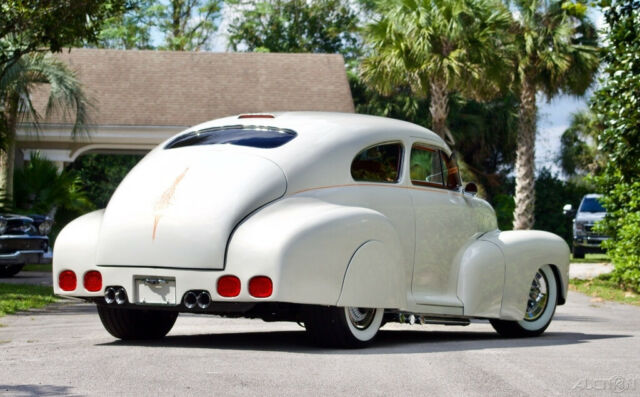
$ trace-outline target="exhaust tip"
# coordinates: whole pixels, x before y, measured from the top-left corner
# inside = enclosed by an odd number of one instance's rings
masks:
[[[112,304],[114,303],[116,298],[115,299],[116,292],[114,288],[113,287],[110,287],[106,288],[104,296],[105,302],[108,304]]]
[[[120,287],[115,291],[115,302],[119,305],[125,304],[128,301],[126,292],[124,288]]]
[[[208,292],[204,291],[197,296],[197,304],[199,308],[204,309],[208,308],[211,302],[211,298]]]
[[[185,294],[183,302],[184,302],[184,306],[189,309],[193,309],[198,303],[198,299],[196,294],[192,291],[190,291]]]

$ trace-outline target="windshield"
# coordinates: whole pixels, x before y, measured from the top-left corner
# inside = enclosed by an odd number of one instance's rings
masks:
[[[598,212],[606,212],[606,211],[602,206],[599,201],[598,198],[585,198],[583,200],[579,210],[581,212],[597,213]]]
[[[228,144],[261,148],[275,148],[283,145],[298,136],[294,131],[271,127],[249,126],[228,126],[201,130],[188,133],[177,137],[166,145],[165,149],[177,148],[191,146],[222,144]]]

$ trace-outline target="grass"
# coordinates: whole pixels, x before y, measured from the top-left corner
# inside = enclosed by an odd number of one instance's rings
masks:
[[[29,264],[25,266],[24,266],[22,270],[23,271],[44,272],[51,272],[52,270],[52,265],[50,264]]]
[[[14,284],[8,284],[0,283],[0,317],[9,314],[30,309],[43,307],[57,300],[53,293],[53,287],[45,286]]]
[[[611,261],[607,254],[586,254],[584,259],[576,259],[571,256],[571,263],[608,263]]]
[[[569,286],[571,290],[580,292],[595,298],[600,298],[604,300],[612,301],[640,306],[640,295],[632,291],[622,289],[619,285],[610,279],[610,275],[605,274],[591,280],[570,279]]]

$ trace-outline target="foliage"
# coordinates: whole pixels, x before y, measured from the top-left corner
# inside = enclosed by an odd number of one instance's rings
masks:
[[[596,29],[586,14],[587,8],[583,0],[578,0],[574,2],[562,0],[517,0],[512,3],[513,25],[514,67],[512,71],[513,91],[520,97],[519,122],[517,144],[516,171],[516,187],[514,221],[514,229],[530,229],[534,224],[535,193],[534,195],[535,139],[537,117],[536,94],[542,91],[549,99],[562,92],[577,95],[583,95],[592,82],[599,64]]]
[[[535,193],[536,201],[534,229],[548,231],[563,237],[569,245],[572,241],[572,217],[563,215],[563,205],[570,204],[576,209],[585,194],[593,192],[595,188],[585,181],[563,180],[544,167],[537,176],[535,184]],[[501,230],[511,230],[513,221],[513,210],[516,204],[513,197],[514,189],[514,180],[506,180],[503,193],[496,195],[492,201],[498,220],[498,225]]]
[[[16,170],[14,178],[15,186],[13,207],[15,211],[26,214],[51,214],[55,211],[55,221],[57,226],[66,224],[70,217],[76,217],[93,209],[93,205],[82,190],[79,178],[72,172],[67,170],[59,171],[54,163],[41,157],[38,153],[34,153],[24,167]]]
[[[623,1],[603,2],[605,8],[607,48],[603,59],[605,65],[602,87],[594,94],[592,106],[593,111],[604,128],[598,137],[601,149],[606,153],[608,160],[602,174],[596,179],[600,189],[604,194],[603,203],[608,212],[601,228],[612,237],[607,243],[608,252],[615,266],[614,280],[628,287],[640,292],[640,81],[640,2],[636,0]]]
[[[494,196],[503,192],[507,174],[511,171],[515,157],[515,149],[517,129],[517,99],[512,95],[507,95],[484,103],[472,100],[465,100],[455,95],[450,102],[449,126],[455,142],[452,146],[458,156],[458,160],[464,162],[468,171],[472,174],[472,181],[482,186],[486,198],[491,201]]]
[[[83,91],[81,84],[74,73],[62,62],[56,59],[52,55],[35,53],[24,56],[10,66],[0,80],[0,105],[4,105],[0,114],[0,143],[2,143],[0,158],[0,187],[10,200],[13,192],[14,141],[18,122],[29,122],[37,129],[42,116],[41,111],[35,107],[31,100],[31,92],[36,88],[48,90],[48,97],[45,109],[45,117],[55,112],[62,113],[64,119],[75,118],[71,132],[74,137],[82,132],[87,132],[86,127],[88,120],[88,111],[91,106]]]
[[[640,305],[640,295],[629,290],[621,289],[617,282],[613,281],[611,275],[605,274],[591,280],[587,280],[571,279],[569,285],[571,289],[595,298],[600,298],[604,300],[636,305]]]
[[[230,2],[238,16],[233,19],[228,29],[228,46],[235,51],[241,50],[292,53],[306,52],[315,53],[340,53],[348,60],[355,59],[360,53],[360,41],[357,33],[359,19],[356,11],[347,0],[320,0],[311,2],[304,0],[292,0],[288,1],[274,0],[251,2],[237,0]]]
[[[85,41],[90,45],[95,45],[101,48],[143,49],[155,49],[156,45],[152,41],[152,32],[156,31],[162,34],[164,42],[157,48],[166,50],[189,51],[207,50],[211,48],[211,39],[218,28],[222,0],[171,0],[165,1],[143,0],[130,0],[122,13],[116,14],[105,21],[104,26],[95,39]]]
[[[4,105],[4,122],[14,119],[16,123],[31,122],[37,129],[39,121],[56,112],[61,112],[67,118],[75,118],[71,134],[76,135],[86,131],[88,121],[88,112],[91,106],[75,73],[63,62],[58,60],[49,54],[34,54],[23,57],[6,70],[5,74],[0,81],[0,100]],[[46,105],[43,116],[30,100],[32,91],[42,84],[47,84],[49,94]],[[0,127],[0,132],[11,139],[15,133],[14,126],[5,125]]]
[[[3,0],[0,4],[0,78],[2,78],[8,69],[24,55],[31,53],[43,51],[59,52],[64,46],[69,46],[81,39],[94,40],[99,32],[103,20],[120,12],[124,6],[125,0],[71,0],[61,1],[39,0]]]
[[[582,0],[573,1],[557,0],[513,0],[515,22],[514,31],[515,56],[514,91],[520,91],[520,82],[529,79],[537,89],[541,91],[550,99],[561,92],[582,96],[591,85],[599,66],[597,32],[594,24],[588,17],[586,3]]]
[[[563,215],[563,205],[570,204],[575,208],[577,208],[583,196],[588,193],[592,193],[594,189],[592,186],[583,183],[579,184],[572,181],[563,181],[546,169],[541,170],[536,179],[535,193],[536,197],[535,218],[534,229],[549,231],[554,233],[564,238],[567,243],[571,246],[572,238],[572,217]]]
[[[597,174],[604,165],[605,161],[597,147],[597,135],[602,129],[591,112],[587,111],[582,111],[572,115],[571,124],[564,132],[561,137],[560,155],[559,156],[560,166],[566,176],[583,176],[587,174]]]
[[[155,19],[157,11],[155,5],[157,0],[138,0],[131,1],[123,12],[114,15],[104,21],[103,27],[97,36],[93,44],[100,48],[129,49],[155,49],[151,37],[151,31],[155,23]]]
[[[140,160],[143,157],[139,155],[118,155],[96,154],[88,154],[80,157],[73,163],[66,168],[78,175],[80,183],[88,198],[95,204],[97,208],[105,208],[112,194],[125,176]]]
[[[28,310],[34,308],[40,308],[57,301],[56,297],[54,296],[52,287],[47,286],[16,284],[4,284],[0,283],[0,317],[20,311]]]
[[[362,63],[361,72],[365,81],[383,94],[389,95],[399,86],[408,86],[418,96],[430,95],[430,111],[432,119],[432,129],[441,136],[445,137],[448,100],[449,93],[457,92],[469,98],[485,98],[496,95],[500,90],[499,82],[509,58],[504,55],[507,29],[510,23],[509,13],[501,3],[490,0],[395,0],[387,2],[379,2],[376,10],[381,16],[366,28],[365,37],[371,53]]]

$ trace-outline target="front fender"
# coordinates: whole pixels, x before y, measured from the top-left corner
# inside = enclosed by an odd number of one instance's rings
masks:
[[[263,208],[239,225],[230,239],[224,273],[234,274],[244,280],[256,275],[266,275],[272,278],[274,285],[274,295],[268,300],[296,303],[331,305],[352,303],[353,290],[369,292],[358,301],[371,308],[368,298],[379,307],[395,307],[398,303],[398,297],[390,297],[383,302],[373,300],[376,293],[375,287],[389,281],[389,274],[393,274],[401,280],[406,280],[406,261],[402,253],[397,232],[389,220],[383,215],[371,209],[333,204],[313,198],[303,197],[293,197],[278,201]],[[366,258],[379,253],[385,257],[384,261],[371,264],[368,277],[357,277],[366,271]],[[352,262],[355,277],[347,274],[347,266]],[[368,247],[359,252],[358,247]]]
[[[563,304],[566,299],[568,286],[569,258],[569,248],[565,241],[557,235],[543,231],[527,230],[529,231],[519,231],[493,232],[485,234],[481,239],[496,244],[504,254],[506,267],[504,289],[500,317],[506,319],[519,320],[523,318],[533,277],[538,269],[545,265],[550,265],[558,278],[559,289],[558,294],[559,304]]]

